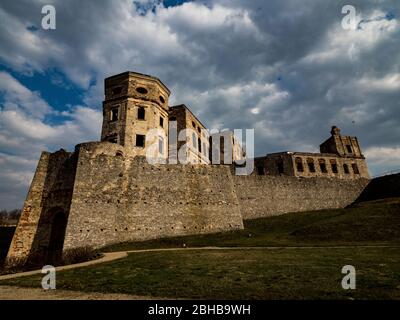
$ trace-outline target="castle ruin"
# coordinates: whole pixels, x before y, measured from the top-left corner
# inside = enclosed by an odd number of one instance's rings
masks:
[[[234,175],[235,162],[245,159],[245,152],[232,134],[222,143],[212,139],[206,128],[185,105],[169,106],[169,90],[158,78],[134,72],[126,72],[105,79],[105,99],[103,103],[103,119],[101,141],[77,144],[73,153],[62,149],[54,153],[42,152],[39,162],[27,196],[19,222],[6,259],[18,258],[27,261],[35,258],[47,263],[57,261],[65,250],[84,246],[101,247],[112,243],[243,229],[243,220],[291,212],[345,207],[356,199],[369,182],[368,169],[356,137],[341,136],[338,128],[332,127],[331,137],[320,146],[321,153],[286,152],[271,154],[255,159],[255,170],[249,176]],[[214,157],[211,146],[220,145],[219,158],[224,158],[226,143],[233,149],[229,156],[232,163],[213,164]],[[156,158],[161,159],[165,163],[151,164],[145,159],[151,145],[156,147],[151,150]],[[180,138],[175,144],[169,135],[173,124]],[[147,133],[151,130],[161,133],[149,138]],[[172,157],[181,161],[168,161]]]

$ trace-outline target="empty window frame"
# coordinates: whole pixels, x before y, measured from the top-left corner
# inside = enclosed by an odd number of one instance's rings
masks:
[[[117,121],[119,117],[119,107],[113,107],[110,111],[110,121]]]
[[[279,159],[281,160],[277,160],[276,163],[277,169],[279,174],[283,174],[284,173],[284,169],[283,160]]]
[[[359,174],[359,170],[357,164],[353,163],[352,166],[352,167],[354,174]]]
[[[338,172],[338,167],[336,161],[337,160],[330,160],[331,167],[332,171],[332,173],[337,174]]]
[[[112,89],[112,94],[115,95],[120,94],[122,91],[122,87],[116,87]]]
[[[109,142],[114,143],[118,143],[118,139],[117,135],[113,135],[107,138],[108,143]]]
[[[164,118],[162,117],[160,117],[159,121],[160,127],[164,127]]]
[[[346,147],[348,153],[353,153],[351,145],[347,144]]]
[[[159,137],[159,153],[163,155],[164,153],[164,141],[163,137]]]
[[[145,120],[145,108],[143,107],[139,107],[138,110],[137,118],[140,120]]]
[[[308,158],[307,161],[308,168],[309,172],[313,173],[315,172],[315,168],[314,161],[312,158]]]
[[[197,149],[197,141],[196,134],[194,133],[192,133],[192,141],[193,147]]]
[[[145,135],[143,135],[137,134],[136,137],[136,147],[144,147],[145,145]]]
[[[302,158],[298,157],[295,158],[296,168],[298,172],[304,172],[303,161],[302,163]]]
[[[345,174],[349,174],[350,173],[349,168],[347,164],[343,164],[343,169]]]
[[[202,152],[202,145],[201,140],[202,139],[198,138],[197,147],[198,145],[198,150],[201,155]]]
[[[328,172],[327,169],[326,163],[324,159],[319,159],[319,164],[320,170],[322,173],[326,173]]]

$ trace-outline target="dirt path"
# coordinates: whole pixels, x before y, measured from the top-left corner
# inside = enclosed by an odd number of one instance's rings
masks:
[[[26,288],[11,286],[0,286],[0,300],[150,300],[155,299],[160,300],[166,298],[158,298],[146,296],[138,296],[122,294],[109,294],[95,293],[74,291],[62,290],[45,290],[37,288]]]
[[[127,256],[127,252],[113,252],[109,253],[105,253],[103,257],[99,259],[89,261],[81,263],[64,266],[56,267],[56,271],[60,271],[72,269],[82,267],[84,267],[96,264],[112,261],[123,258]],[[41,272],[41,270],[33,270],[35,271],[31,271],[11,274],[5,275],[0,276],[0,281],[14,278],[33,275],[42,273]]]

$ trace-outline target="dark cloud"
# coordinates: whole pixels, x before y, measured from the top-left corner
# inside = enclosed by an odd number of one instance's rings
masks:
[[[400,167],[400,52],[399,48],[400,30],[400,3],[392,1],[351,1],[357,11],[360,29],[344,30],[341,26],[343,1],[252,0],[225,0],[186,2],[177,6],[164,7],[161,1],[77,1],[49,1],[57,8],[57,30],[45,31],[40,28],[42,2],[22,0],[17,1],[1,1],[0,8],[1,33],[0,62],[15,71],[33,75],[54,68],[61,71],[75,84],[86,91],[84,99],[87,106],[73,107],[68,120],[53,126],[28,110],[34,104],[46,110],[48,103],[26,87],[25,99],[16,100],[9,88],[3,86],[3,94],[8,105],[3,104],[0,116],[0,130],[7,139],[0,140],[6,153],[29,158],[21,149],[35,150],[36,158],[41,148],[55,148],[57,144],[70,146],[82,139],[91,139],[96,136],[93,119],[101,117],[101,105],[104,77],[127,70],[133,70],[157,76],[172,90],[171,103],[186,103],[207,126],[225,128],[256,128],[256,155],[283,150],[316,151],[320,142],[328,137],[331,125],[338,125],[344,133],[358,136],[368,158],[373,173]],[[32,124],[42,136],[30,135],[18,126],[17,118]],[[7,176],[18,179],[18,166],[7,163]],[[2,202],[8,195],[1,186]],[[65,140],[57,134],[58,130],[69,137]],[[92,124],[83,123],[87,118]]]

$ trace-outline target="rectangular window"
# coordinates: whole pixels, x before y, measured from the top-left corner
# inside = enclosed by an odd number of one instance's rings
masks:
[[[115,95],[120,94],[122,91],[122,87],[116,87],[112,89],[112,94]]]
[[[164,139],[161,137],[159,137],[159,152],[160,154],[164,154]]]
[[[278,172],[279,174],[283,174],[284,172],[284,167],[283,162],[282,160],[278,160],[276,163]]]
[[[307,161],[309,172],[313,173],[315,172],[315,168],[314,161],[313,159],[307,159]]]
[[[352,167],[354,174],[359,174],[359,170],[357,164],[353,163],[352,166]]]
[[[327,173],[327,169],[325,161],[326,160],[320,159],[319,162],[320,169],[322,173]]]
[[[143,107],[139,107],[138,109],[138,113],[137,118],[140,120],[145,120],[145,108]]]
[[[115,135],[111,136],[107,139],[107,140],[112,143],[117,143],[117,136]]]
[[[197,148],[197,141],[195,133],[192,133],[192,143],[194,148]]]
[[[347,151],[348,153],[352,153],[352,149],[350,145],[346,145]]]
[[[264,167],[260,166],[258,168],[257,166],[257,171],[258,175],[265,175]]]
[[[338,174],[338,169],[337,164],[335,160],[332,160],[330,161],[331,163],[332,172],[336,174],[337,172]]]
[[[297,171],[299,172],[303,172],[304,170],[302,160],[300,157],[298,157],[295,159]]]
[[[202,145],[201,140],[202,139],[198,138],[198,144],[197,142],[198,146],[198,150],[200,154],[202,151]]]
[[[160,122],[160,127],[164,127],[164,118],[162,117],[160,117],[160,121],[159,124]]]
[[[145,145],[145,135],[141,135],[137,134],[136,137],[136,147],[144,147]]]
[[[110,121],[116,121],[118,120],[119,112],[119,108],[113,108],[112,110],[111,108],[110,117]]]

